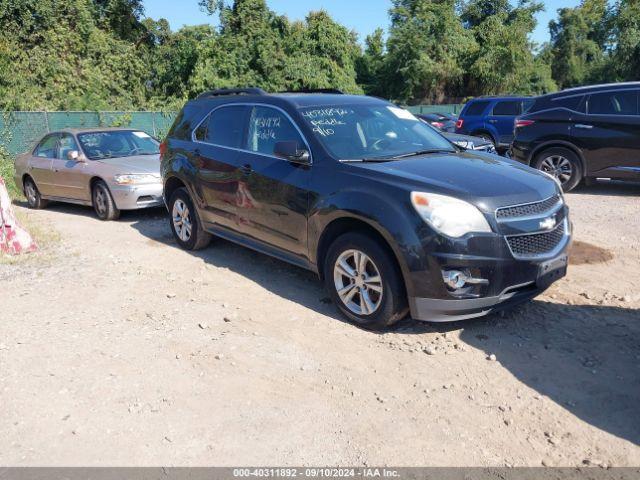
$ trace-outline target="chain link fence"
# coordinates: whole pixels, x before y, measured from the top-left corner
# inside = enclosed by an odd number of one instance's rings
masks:
[[[0,148],[13,155],[23,153],[33,146],[36,141],[46,133],[66,128],[115,127],[127,127],[141,130],[157,138],[161,139],[165,136],[173,122],[177,112],[141,111],[119,112],[115,111],[103,112],[72,111],[60,112],[20,112],[14,111],[0,113]],[[464,105],[450,104],[452,105],[421,105],[407,108],[414,113],[428,113],[437,112],[458,114]]]
[[[173,122],[176,112],[117,112],[3,112],[0,116],[0,148],[13,155],[25,152],[31,148],[40,137],[49,132],[67,128],[116,127],[126,127],[141,130],[157,138],[163,138],[166,134]]]

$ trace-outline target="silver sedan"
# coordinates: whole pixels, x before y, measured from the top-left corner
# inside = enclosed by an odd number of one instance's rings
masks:
[[[31,151],[17,157],[15,164],[15,175],[16,185],[21,186],[31,208],[44,208],[49,200],[92,206],[101,220],[114,220],[118,218],[121,210],[131,210],[163,205],[158,141],[142,131],[128,129],[104,128],[99,129],[71,129],[50,133],[44,136]]]

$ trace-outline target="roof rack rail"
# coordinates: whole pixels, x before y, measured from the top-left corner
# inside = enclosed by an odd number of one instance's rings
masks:
[[[250,87],[246,88],[222,89],[207,91],[199,95],[197,98],[198,99],[220,96],[233,95],[267,95],[267,92],[260,88],[254,87]]]
[[[304,89],[281,92],[284,93],[312,93],[335,94],[344,94],[344,92],[338,89],[332,88],[324,88],[312,89],[302,88]]]

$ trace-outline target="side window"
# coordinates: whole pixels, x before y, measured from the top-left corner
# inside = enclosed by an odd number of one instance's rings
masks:
[[[478,101],[470,104],[466,109],[463,115],[466,116],[478,116],[482,114],[490,102],[488,101]]]
[[[251,151],[268,155],[273,155],[275,144],[282,141],[297,141],[300,149],[305,145],[301,135],[285,114],[278,110],[267,107],[260,107],[256,106],[252,110],[250,118],[246,149]]]
[[[573,96],[571,97],[560,98],[553,101],[552,105],[556,108],[566,108],[575,111],[579,112],[584,113],[584,107],[582,102],[585,96]]]
[[[34,153],[34,156],[44,158],[56,158],[56,153],[58,138],[59,138],[57,134],[52,134],[44,138],[37,147]]]
[[[227,147],[240,148],[244,134],[245,118],[248,107],[239,105],[237,106],[223,106],[213,111],[202,123],[196,130],[195,135],[196,140]]]
[[[501,101],[496,103],[493,109],[493,115],[498,116],[516,116],[521,114],[522,110],[522,101],[518,100],[510,100],[508,101]]]
[[[589,97],[588,104],[588,114],[611,115],[638,115],[638,91],[619,91],[617,92],[612,92],[593,94]]]
[[[65,134],[60,137],[57,157],[58,159],[67,160],[68,158],[67,156],[70,151],[79,150],[78,146],[73,136],[68,134]]]

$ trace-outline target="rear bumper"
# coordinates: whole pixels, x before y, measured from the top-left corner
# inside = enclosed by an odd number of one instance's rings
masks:
[[[157,184],[124,186],[118,185],[110,185],[110,190],[117,208],[121,210],[132,210],[160,206],[164,204],[163,199],[163,186],[161,182]]]

